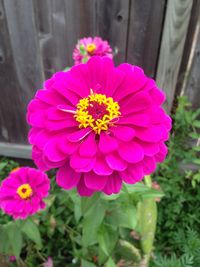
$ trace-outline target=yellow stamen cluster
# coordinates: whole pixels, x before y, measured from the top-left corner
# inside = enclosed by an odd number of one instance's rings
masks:
[[[87,45],[86,48],[87,52],[91,54],[92,53],[96,50],[96,45],[93,43],[91,43]]]
[[[108,130],[109,125],[113,124],[113,119],[118,118],[121,114],[119,110],[120,108],[117,102],[114,102],[113,98],[111,97],[106,97],[106,95],[102,94],[98,94],[94,93],[91,89],[91,94],[86,98],[81,99],[77,105],[76,115],[75,113],[74,117],[79,124],[79,128],[83,128],[90,127],[94,130],[96,134],[100,134],[100,133],[103,129],[104,131]],[[91,111],[95,105],[96,103],[100,108],[101,110],[101,106],[103,106],[105,110],[104,114],[102,114],[102,117],[98,119],[94,118],[95,110]]]
[[[18,187],[17,192],[17,193],[20,197],[22,199],[28,199],[32,194],[32,189],[30,185],[28,184],[22,184],[22,185]]]

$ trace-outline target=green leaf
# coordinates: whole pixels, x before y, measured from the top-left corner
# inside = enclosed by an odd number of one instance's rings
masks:
[[[136,209],[135,206],[131,205],[123,205],[121,209],[120,208],[116,208],[107,218],[110,223],[114,225],[116,225],[120,227],[126,227],[124,228],[134,229],[136,225],[137,221],[136,213]]]
[[[99,203],[99,195],[100,197],[99,193],[95,193],[92,197],[88,198],[89,197],[82,197],[81,199],[82,215],[83,213],[85,217],[89,211],[90,213],[91,208],[92,210],[98,201]]]
[[[37,244],[40,248],[42,247],[42,243],[40,234],[38,226],[30,219],[27,219],[23,225],[21,229],[23,233],[25,233],[29,239],[30,239]]]
[[[129,194],[134,193],[142,193],[148,191],[149,191],[149,187],[145,185],[142,183],[137,183],[133,185],[124,184],[124,190],[126,190]]]
[[[143,199],[152,198],[160,198],[164,196],[164,193],[161,191],[159,191],[155,189],[151,189],[148,191],[143,193],[142,197]]]
[[[66,72],[72,68],[69,67],[67,67],[63,69],[63,72]]]
[[[84,55],[82,56],[87,55],[87,52],[84,45],[82,43],[81,45],[80,43],[79,48],[81,55]]]
[[[98,241],[101,248],[104,253],[108,256],[110,256],[112,253],[114,249],[118,239],[118,233],[115,228],[110,225],[107,224],[107,225],[102,224],[99,230],[98,235]]]
[[[116,267],[116,265],[112,258],[110,257],[107,262],[106,261],[105,267]]]
[[[96,267],[96,265],[88,261],[82,259],[81,262],[81,267]]]
[[[22,234],[20,230],[20,229],[15,222],[9,222],[1,228],[1,242],[0,250],[3,250],[5,254],[14,255],[18,258],[21,252],[22,246],[23,245],[22,238]]]
[[[97,234],[99,227],[101,224],[103,220],[105,214],[106,206],[99,202],[96,204],[91,208],[90,209],[84,217],[83,222],[83,230],[82,243],[84,247],[97,243]]]
[[[198,158],[196,158],[191,161],[194,163],[200,165],[200,159]]]
[[[86,63],[87,62],[89,58],[86,56],[83,58],[82,59],[82,63]]]
[[[138,263],[139,262],[141,261],[141,254],[140,250],[131,243],[125,240],[119,240],[119,244],[120,254],[123,258],[125,258],[129,260],[131,260]]]
[[[52,194],[51,194],[46,198],[44,200],[45,204],[46,202],[46,206],[47,208],[51,207],[55,200],[56,196]]]
[[[120,193],[118,194],[109,195],[101,194],[101,199],[108,201],[110,201],[118,199],[120,197]]]
[[[7,164],[7,162],[1,162],[0,165],[0,170],[4,170],[3,169]]]
[[[197,128],[200,128],[200,120],[196,120],[193,122],[193,126]]]

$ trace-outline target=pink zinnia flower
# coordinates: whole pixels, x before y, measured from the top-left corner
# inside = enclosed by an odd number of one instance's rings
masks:
[[[45,82],[44,89],[37,92],[35,97],[29,104],[27,118],[32,127],[28,138],[33,147],[32,156],[37,166],[43,170],[54,168],[59,168],[56,179],[58,184],[65,189],[71,189],[77,186],[80,196],[89,196],[96,191],[102,191],[106,194],[119,193],[123,181],[129,184],[133,184],[141,180],[145,176],[155,171],[157,163],[163,161],[167,153],[167,148],[164,143],[168,139],[171,126],[171,119],[160,106],[165,100],[164,93],[157,88],[155,81],[145,76],[141,68],[125,63],[116,68],[112,60],[106,57],[92,57],[87,63],[74,66],[69,72],[58,72],[50,79]]]
[[[0,189],[0,208],[2,208],[4,212],[10,215],[15,219],[19,218],[24,219],[42,209],[45,207],[45,203],[43,202],[43,198],[47,196],[50,188],[50,181],[45,173],[42,172],[33,168],[25,167],[20,167],[22,168],[17,168],[12,171],[7,178],[3,180]]]
[[[73,57],[75,65],[77,65],[81,63],[86,63],[90,57],[91,58],[93,56],[106,56],[112,59],[113,57],[112,50],[108,42],[103,40],[99,37],[93,37],[95,38],[90,37],[86,38],[80,39],[73,52]]]

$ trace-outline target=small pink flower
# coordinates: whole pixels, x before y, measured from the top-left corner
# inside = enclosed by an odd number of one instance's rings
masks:
[[[32,127],[29,134],[29,142],[33,145],[32,156],[37,166],[43,170],[54,168],[59,168],[56,176],[57,184],[67,190],[77,187],[80,196],[90,196],[96,191],[102,191],[106,194],[119,193],[123,182],[133,184],[155,171],[157,164],[165,159],[167,152],[167,148],[164,142],[168,140],[171,127],[171,119],[160,106],[165,101],[165,95],[157,86],[154,80],[147,77],[141,68],[125,63],[115,68],[112,60],[107,57],[94,56],[87,63],[75,66],[67,72],[56,73],[53,77],[45,82],[44,89],[37,92],[35,98],[29,103],[27,119]]]
[[[16,261],[16,257],[14,255],[10,255],[12,256],[9,256],[9,261],[11,262],[15,262]]]
[[[103,40],[99,37],[93,37],[95,38],[90,37],[86,38],[80,39],[73,52],[73,57],[75,65],[79,65],[78,64],[87,62],[89,58],[90,58],[93,56],[106,56],[112,59],[113,57],[112,50],[108,42]]]
[[[53,261],[51,257],[48,257],[47,261],[43,263],[43,265],[41,266],[46,267],[53,267]]]
[[[15,219],[22,218],[20,219],[25,219],[29,216],[32,215],[45,207],[45,203],[43,202],[43,198],[47,196],[50,188],[50,181],[45,173],[42,172],[33,168],[26,167],[22,167],[16,169],[11,172],[7,178],[3,180],[0,189],[0,208],[6,213],[10,215]]]

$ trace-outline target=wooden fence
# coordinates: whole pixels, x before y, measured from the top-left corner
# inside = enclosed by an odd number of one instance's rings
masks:
[[[28,158],[30,157],[30,148],[27,144],[27,137],[28,127],[25,117],[27,104],[34,94],[37,88],[41,88],[43,80],[49,77],[55,72],[73,64],[72,57],[72,51],[79,38],[86,36],[94,36],[98,35],[109,41],[112,47],[118,50],[115,60],[116,64],[127,62],[143,67],[147,75],[156,78],[158,85],[166,91],[167,95],[166,107],[169,112],[174,100],[174,95],[184,90],[197,107],[200,99],[199,93],[200,79],[199,69],[200,53],[199,18],[200,0],[194,0],[0,0],[0,155]]]

